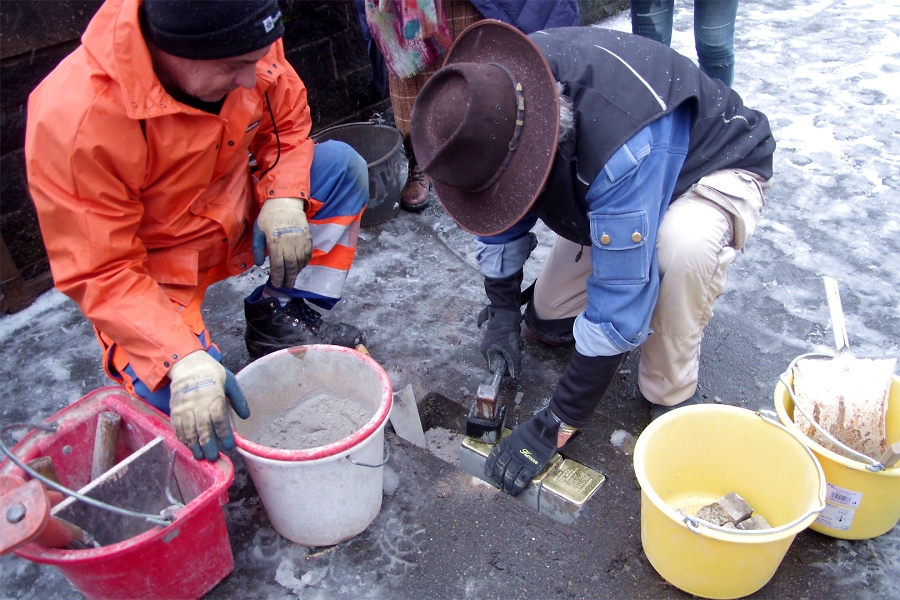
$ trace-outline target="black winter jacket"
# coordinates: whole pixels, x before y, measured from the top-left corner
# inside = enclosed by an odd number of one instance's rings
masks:
[[[775,144],[766,116],[761,112],[745,107],[740,96],[721,81],[709,78],[689,59],[660,43],[631,34],[595,27],[570,27],[537,32],[529,36],[543,52],[557,80],[564,85],[564,93],[575,103],[576,133],[560,146],[546,187],[532,210],[555,232],[576,243],[590,246],[589,227],[585,197],[589,187],[614,152],[645,126],[687,102],[692,108],[693,118],[688,154],[676,184],[672,200],[679,196],[705,175],[724,168],[742,168],[768,179],[772,177],[772,160]]]

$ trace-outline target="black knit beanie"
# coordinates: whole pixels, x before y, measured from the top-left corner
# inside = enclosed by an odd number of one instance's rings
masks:
[[[144,0],[141,16],[145,34],[154,45],[164,52],[179,57],[198,60],[208,60],[234,57],[249,53],[267,46],[282,37],[284,31],[278,0]]]

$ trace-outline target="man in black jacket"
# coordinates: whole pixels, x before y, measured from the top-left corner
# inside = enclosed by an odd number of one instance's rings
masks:
[[[739,95],[723,83],[705,76],[691,61],[661,44],[630,34],[593,27],[559,28],[526,36],[501,22],[483,21],[469,28],[455,43],[442,67],[421,91],[412,109],[411,140],[423,171],[432,177],[439,199],[456,223],[476,235],[477,257],[490,303],[479,319],[488,323],[481,350],[493,372],[502,357],[514,377],[521,368],[519,344],[522,268],[535,244],[530,230],[539,218],[560,236],[546,260],[525,311],[526,326],[537,339],[553,344],[576,343],[572,357],[547,407],[494,447],[485,470],[508,493],[518,494],[577,429],[587,423],[628,352],[642,346],[638,386],[653,406],[654,417],[676,406],[700,403],[697,385],[700,339],[725,282],[726,271],[755,227],[765,202],[775,145],[765,114],[745,107]]]

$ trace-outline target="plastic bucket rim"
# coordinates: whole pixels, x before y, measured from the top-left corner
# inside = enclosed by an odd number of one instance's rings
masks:
[[[391,409],[393,398],[391,382],[383,368],[369,356],[350,348],[324,344],[316,344],[283,349],[267,355],[267,358],[287,354],[305,353],[309,350],[333,352],[347,354],[360,359],[372,367],[382,385],[383,395],[377,411],[362,427],[348,436],[330,444],[311,448],[290,450],[273,448],[261,445],[242,436],[237,430],[233,431],[236,448],[256,457],[285,462],[307,462],[331,457],[350,451],[377,433],[385,425]],[[251,367],[252,363],[244,369]]]
[[[381,158],[371,163],[367,162],[367,168],[372,169],[378,167],[394,157],[402,145],[404,140],[403,134],[395,128],[375,122],[368,121],[366,122],[357,122],[329,127],[318,132],[312,136],[314,142],[319,143],[318,138],[327,133],[343,129],[360,128],[376,128],[395,132],[399,138],[397,142],[392,147],[390,151]]]
[[[687,531],[720,541],[735,542],[746,544],[762,544],[795,536],[810,526],[825,507],[825,476],[821,466],[802,440],[782,425],[760,414],[743,408],[726,405],[713,405],[707,404],[684,407],[676,411],[672,411],[651,422],[638,438],[635,446],[633,463],[642,494],[646,495],[656,509],[660,511],[670,519],[684,527]],[[807,452],[817,470],[819,482],[818,496],[820,507],[810,511],[787,524],[778,527],[776,531],[745,532],[741,531],[732,532],[706,526],[699,520],[700,526],[693,528],[689,526],[684,517],[660,497],[650,483],[644,468],[638,468],[639,462],[642,464],[649,438],[643,434],[661,428],[666,422],[675,418],[682,418],[692,412],[707,412],[709,411],[729,412],[753,415],[777,427],[794,440]]]
[[[184,524],[184,519],[192,515],[227,490],[234,478],[234,467],[230,459],[221,452],[216,462],[197,461],[185,444],[178,443],[174,448],[181,460],[188,464],[198,464],[198,468],[216,469],[213,481],[206,489],[175,513],[175,520],[163,528],[153,528],[129,539],[98,548],[71,550],[45,547],[32,542],[19,547],[12,551],[16,556],[41,564],[73,566],[97,560],[111,554],[136,551],[165,537]],[[116,397],[124,397],[129,403],[133,399],[123,386],[109,385],[94,390],[83,397],[46,418],[43,423],[58,421],[58,416],[68,412],[72,412],[93,400],[99,409],[98,413],[105,408],[122,408],[114,406]],[[10,449],[14,453],[18,449],[38,443],[37,437],[54,435],[50,432],[32,429]],[[166,415],[149,404],[143,407],[161,416]],[[5,457],[0,463],[0,467],[13,464]],[[123,407],[127,413],[136,409],[127,405]]]
[[[850,459],[840,455],[822,446],[807,436],[798,429],[792,418],[788,415],[784,402],[784,397],[789,395],[787,388],[781,378],[790,377],[790,373],[783,373],[776,384],[773,400],[776,412],[784,427],[797,437],[815,453],[845,467],[853,470],[871,474],[895,477],[900,477],[900,464],[883,470],[875,471],[868,468],[866,463]],[[892,374],[892,385],[900,385],[900,376]]]

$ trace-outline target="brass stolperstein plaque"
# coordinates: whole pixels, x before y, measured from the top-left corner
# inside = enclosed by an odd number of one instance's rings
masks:
[[[573,460],[564,458],[557,453],[544,468],[534,477],[529,485],[516,499],[561,522],[569,523],[575,520],[588,500],[595,494],[605,481],[606,477],[601,473]],[[493,444],[489,444],[467,437],[462,440],[460,451],[460,467],[470,474],[487,481],[483,471],[485,461],[493,448]],[[501,439],[510,434],[512,430],[504,429]]]

